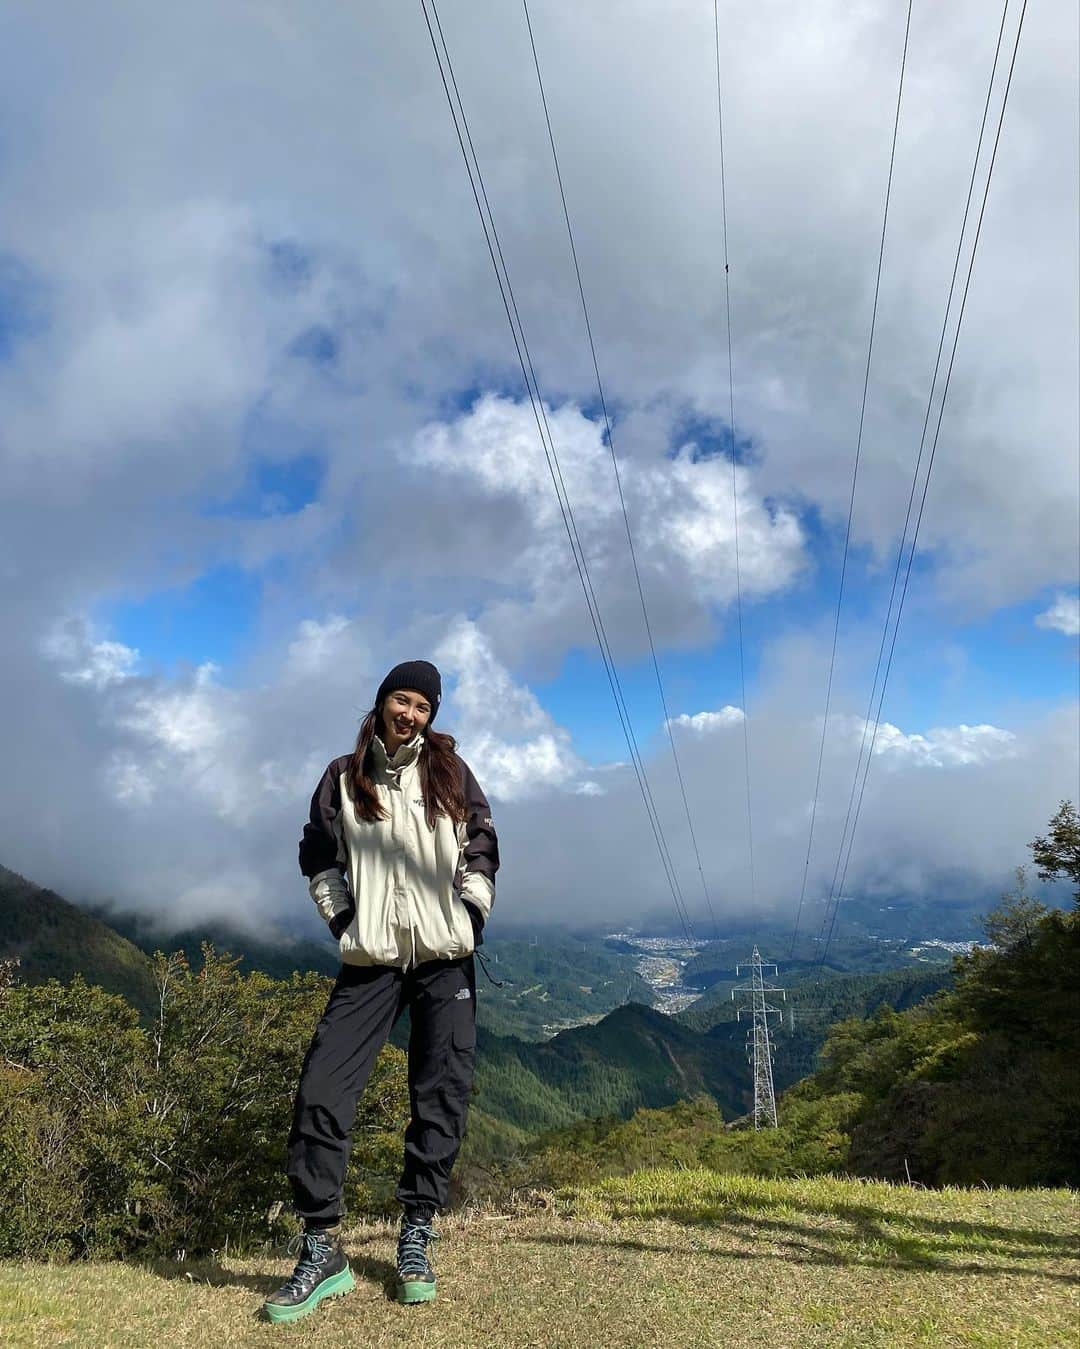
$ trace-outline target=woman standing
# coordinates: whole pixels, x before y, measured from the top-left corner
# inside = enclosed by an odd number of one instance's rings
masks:
[[[475,1058],[475,982],[473,952],[493,903],[499,849],[486,798],[456,750],[454,738],[430,729],[441,700],[441,676],[432,664],[418,660],[397,666],[385,677],[362,724],[353,753],[330,762],[314,794],[298,852],[312,897],[339,943],[342,967],[303,1064],[288,1145],[288,1175],[304,1229],[302,1254],[291,1278],[263,1304],[270,1319],[281,1322],[308,1314],[323,1297],[348,1291],[354,1282],[338,1236],[344,1211],[342,1191],[356,1106],[379,1051],[401,1011],[410,1008],[408,1066],[411,1118],[404,1137],[404,1165],[396,1193],[404,1208],[397,1251],[398,1299],[405,1302],[429,1301],[436,1288],[430,1253],[434,1214],[446,1204],[450,1174],[462,1140]]]

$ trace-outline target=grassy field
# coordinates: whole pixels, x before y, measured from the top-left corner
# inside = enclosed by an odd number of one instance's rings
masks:
[[[263,1346],[423,1346],[427,1349],[625,1347],[851,1346],[1008,1346],[1074,1349],[1078,1338],[1077,1196],[1063,1191],[928,1191],[835,1180],[769,1181],[690,1171],[644,1172],[544,1202],[542,1195],[511,1213],[476,1212],[442,1219],[439,1302],[405,1309],[390,1300],[394,1230],[384,1223],[354,1227],[347,1242],[358,1283],[356,1291],[295,1325],[271,1327],[258,1319],[259,1300],[279,1283],[291,1263],[279,1257],[159,1264],[0,1265],[0,1342],[7,1346]]]

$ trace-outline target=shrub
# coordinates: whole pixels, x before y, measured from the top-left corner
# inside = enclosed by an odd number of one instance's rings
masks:
[[[202,968],[194,974],[182,955],[155,957],[157,1009],[150,1027],[141,1027],[135,1008],[76,977],[69,986],[53,982],[30,988],[0,988],[0,1255],[196,1253],[230,1244],[243,1246],[271,1235],[290,1199],[283,1169],[291,1105],[304,1053],[327,996],[329,981],[313,974],[285,980],[238,972],[238,963],[206,948]],[[346,1183],[346,1203],[353,1210],[385,1201],[400,1154],[400,1137],[407,1115],[405,1061],[402,1052],[387,1046],[380,1056],[357,1116],[354,1151]]]

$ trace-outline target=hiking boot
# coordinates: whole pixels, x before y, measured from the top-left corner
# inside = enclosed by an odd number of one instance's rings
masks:
[[[300,1257],[293,1273],[283,1286],[265,1300],[264,1309],[265,1316],[273,1322],[293,1321],[309,1314],[323,1298],[343,1295],[354,1287],[354,1279],[339,1240],[340,1226],[330,1228],[313,1228],[306,1230],[290,1244],[290,1253],[299,1253]]]
[[[415,1219],[405,1214],[402,1219],[397,1249],[396,1265],[398,1277],[397,1301],[408,1304],[434,1300],[436,1293],[436,1278],[429,1249],[438,1238],[430,1220],[424,1221]]]

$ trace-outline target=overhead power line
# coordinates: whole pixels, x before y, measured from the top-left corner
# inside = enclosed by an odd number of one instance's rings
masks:
[[[826,689],[825,706],[818,757],[807,847],[800,893],[790,942],[789,955],[793,954],[798,937],[811,858],[834,676],[841,610],[844,594],[867,404],[886,238],[911,22],[913,0],[909,0],[907,12],[898,84],[872,309],[855,453],[853,464],[839,586]]]
[[[926,444],[934,394],[937,384],[968,222],[982,149],[1010,0],[1005,0],[984,105],[963,214],[920,438],[890,592],[860,744],[842,831],[822,925],[824,937],[831,916],[830,906],[837,892],[842,890],[847,870],[843,862],[848,843],[869,729],[874,713],[874,704],[877,694],[910,523]]]
[[[566,228],[603,420],[606,440],[610,453],[623,522],[665,725],[705,902],[715,938],[719,933],[692,818],[684,776],[676,745],[640,571],[617,457],[613,430],[599,367],[596,348],[582,276],[536,43],[527,0],[522,1],[534,65]]]
[[[721,196],[729,403],[729,426],[731,438],[731,459],[737,620],[743,729],[749,886],[752,912],[756,912],[756,888],[754,854],[749,715],[746,682],[739,529],[737,469],[737,445],[734,398],[730,274],[726,193],[718,0],[714,0],[714,30]]]
[[[671,856],[616,669],[562,471],[517,303],[466,117],[435,0],[419,0],[475,202],[544,454],[605,670],[675,909],[686,937],[692,939],[692,928]]]
[[[1012,82],[1028,0],[1023,0],[1010,62],[954,333],[910,547],[876,708],[872,713],[873,729],[864,763],[860,752],[825,917],[828,929],[823,926],[822,963],[826,957],[836,928],[840,899],[845,885],[866,786],[877,737],[888,680],[890,674],[939,439],[960,334]],[[886,616],[868,714],[864,721],[863,738],[865,743],[883,653],[888,635],[897,580],[902,566],[907,535],[940,367],[977,173],[1010,0],[1005,0],[962,222],[934,368],[904,526],[897,557],[889,606]]]

